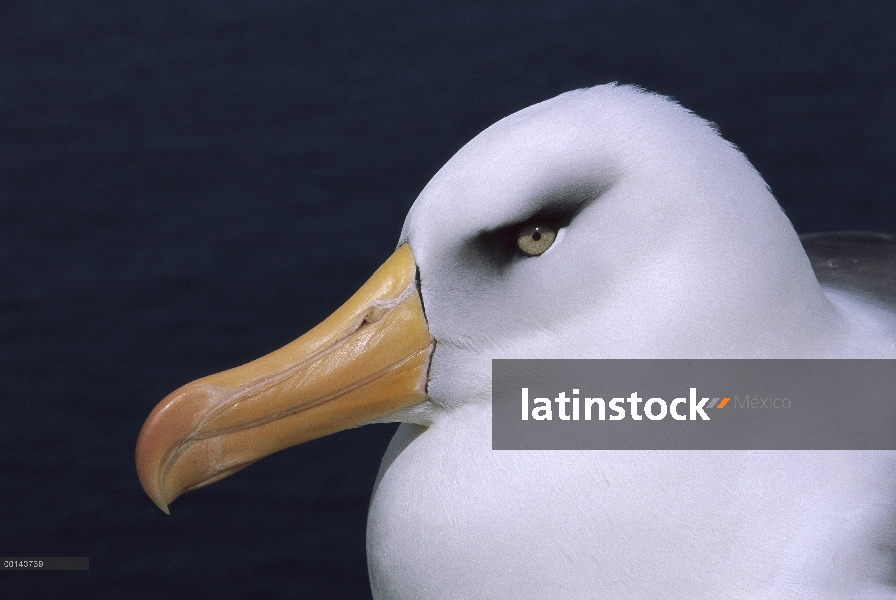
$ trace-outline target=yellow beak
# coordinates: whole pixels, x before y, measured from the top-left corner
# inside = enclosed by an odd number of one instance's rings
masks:
[[[136,446],[136,467],[143,489],[166,514],[168,504],[182,494],[217,481],[274,452],[348,428],[355,427],[425,399],[429,359],[434,343],[427,326],[416,284],[416,265],[409,245],[402,245],[342,307],[306,334],[281,349],[242,366],[196,380],[171,393],[154,408],[141,429]]]

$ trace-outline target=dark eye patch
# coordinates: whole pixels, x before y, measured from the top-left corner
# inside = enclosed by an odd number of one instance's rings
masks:
[[[487,263],[499,272],[505,269],[517,261],[531,258],[519,250],[518,243],[518,237],[521,230],[529,225],[541,225],[550,227],[556,232],[570,224],[575,217],[584,207],[584,203],[570,207],[568,210],[542,210],[526,219],[491,230],[482,231],[470,241],[470,249]]]
[[[566,227],[586,208],[597,200],[616,183],[617,177],[608,176],[600,181],[580,180],[571,184],[552,186],[552,192],[528,204],[534,208],[521,219],[516,219],[493,228],[480,230],[459,246],[459,258],[470,268],[478,268],[499,276],[519,261],[532,259],[518,247],[519,232],[525,227],[532,225],[545,225],[557,232]]]

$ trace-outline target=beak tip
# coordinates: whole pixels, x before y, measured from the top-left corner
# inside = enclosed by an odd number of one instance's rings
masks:
[[[138,454],[137,466],[138,476],[142,487],[144,491],[158,508],[167,514],[171,514],[168,507],[169,503],[166,497],[167,496],[164,484],[154,477],[141,466],[146,464],[141,462]],[[153,485],[153,483],[158,483],[158,485]]]
[[[141,485],[144,491],[158,508],[167,514],[171,514],[168,508],[168,502],[166,501],[163,486],[148,485],[149,483],[143,475],[142,471],[139,466],[140,464],[138,461],[138,472]]]
[[[135,455],[135,464],[139,481],[144,491],[156,505],[166,514],[170,514],[168,507],[169,502],[167,498],[168,494],[162,475],[164,459],[164,447],[160,447],[156,438],[148,434],[148,428],[145,424],[138,437]]]
[[[183,386],[168,396],[154,408],[144,423],[138,436],[135,451],[135,465],[139,481],[144,491],[163,512],[170,514],[168,505],[183,493],[196,486],[197,480],[189,478],[197,474],[184,470],[175,453],[183,445],[183,441],[195,427],[197,418],[205,413],[213,400],[206,386],[199,381]]]
[[[170,510],[168,505],[165,501],[161,494],[155,494],[151,493],[144,488],[144,490],[156,506],[166,514],[170,515]]]

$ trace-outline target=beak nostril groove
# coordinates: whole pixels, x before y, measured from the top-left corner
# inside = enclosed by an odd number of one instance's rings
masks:
[[[362,326],[367,325],[373,324],[379,321],[389,311],[390,307],[372,306],[367,312],[362,322]]]

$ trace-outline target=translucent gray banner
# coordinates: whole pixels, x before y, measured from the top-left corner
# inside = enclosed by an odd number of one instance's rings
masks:
[[[896,450],[896,360],[493,360],[493,450],[551,449],[566,450],[603,449],[746,450]]]

